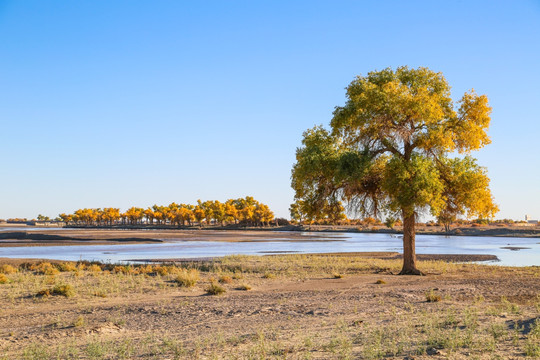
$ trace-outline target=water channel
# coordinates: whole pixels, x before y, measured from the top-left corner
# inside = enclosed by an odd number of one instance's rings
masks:
[[[113,263],[146,259],[199,258],[223,256],[236,254],[259,255],[286,253],[370,252],[402,252],[402,239],[400,235],[390,234],[350,233],[325,233],[322,238],[320,233],[315,233],[319,238],[307,240],[314,233],[301,233],[306,236],[306,241],[292,241],[280,238],[280,233],[276,231],[276,237],[267,241],[257,241],[230,242],[220,241],[197,241],[166,239],[163,243],[112,245],[31,246],[25,247],[0,247],[0,257],[19,258],[37,258],[61,260],[93,260]],[[499,261],[491,263],[508,266],[540,266],[540,238],[504,237],[417,235],[416,248],[418,254],[488,254],[497,256]]]

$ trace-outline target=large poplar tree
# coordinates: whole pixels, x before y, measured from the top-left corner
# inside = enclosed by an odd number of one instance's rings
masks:
[[[297,149],[295,164],[292,173],[292,185],[296,193],[296,200],[313,210],[330,202],[345,201],[354,210],[367,215],[391,214],[401,216],[403,220],[403,266],[401,274],[421,274],[416,264],[415,243],[415,225],[419,212],[428,211],[433,215],[492,217],[498,209],[493,201],[485,169],[467,154],[491,143],[486,131],[489,127],[491,110],[486,95],[478,95],[473,91],[464,94],[455,105],[450,96],[450,87],[442,74],[423,68],[400,67],[395,70],[389,68],[359,76],[347,87],[346,104],[334,109],[330,132],[319,126],[305,132],[301,147]]]

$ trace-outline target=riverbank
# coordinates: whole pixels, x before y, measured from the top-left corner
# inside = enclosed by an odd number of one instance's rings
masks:
[[[11,262],[12,268],[6,268],[4,260],[0,260],[0,269],[7,281],[0,285],[0,298],[3,304],[0,316],[0,358],[9,359],[91,358],[96,359],[151,359],[155,358],[198,359],[258,358],[279,359],[337,359],[354,358],[377,359],[407,359],[532,358],[540,356],[540,267],[516,268],[420,260],[419,267],[428,275],[423,277],[398,276],[401,260],[364,257],[346,254],[320,255],[233,256],[209,261],[185,262],[179,266],[121,266],[80,263]],[[222,291],[220,296],[208,295]]]
[[[495,262],[499,260],[496,255],[482,254],[417,254],[417,260],[422,261],[436,261],[462,263],[471,262]],[[349,252],[347,253],[334,253],[312,254],[301,254],[307,256],[315,256],[321,258],[327,257],[334,258],[347,257],[345,258],[355,257],[365,259],[390,260],[402,260],[402,254],[395,252]],[[199,258],[195,259],[189,258],[146,259],[137,259],[127,260],[141,263],[158,263],[181,264],[197,262],[220,261],[219,257],[214,258]],[[272,255],[268,254],[263,256],[281,256],[277,253]],[[10,260],[0,258],[0,260],[8,261]]]
[[[476,236],[480,237],[484,236],[503,237],[540,237],[540,226],[530,226],[526,227],[516,226],[504,226],[490,225],[474,226],[470,225],[455,227],[451,228],[447,233],[442,226],[436,226],[418,225],[416,228],[416,235],[423,235],[458,236]],[[372,233],[379,233],[402,234],[402,227],[396,227],[392,229],[381,226],[366,227],[330,225],[311,225],[309,226],[299,226],[293,231],[328,232]]]
[[[400,236],[400,228],[392,229],[381,227],[361,228],[350,226],[313,225],[309,226],[290,226],[261,228],[217,227],[177,229],[171,228],[96,228],[92,227],[76,228],[57,228],[43,229],[28,227],[23,230],[16,226],[14,231],[10,231],[10,227],[4,226],[0,234],[0,247],[31,246],[43,246],[127,244],[161,242],[172,240],[244,242],[251,241],[290,241],[294,242],[311,241],[334,241],[328,234],[349,233],[389,234]],[[540,229],[534,228],[486,226],[482,227],[462,227],[454,229],[448,234],[438,227],[434,226],[422,226],[417,229],[417,235],[496,237],[514,237],[533,238],[540,237]]]
[[[291,232],[262,231],[246,230],[239,231],[195,230],[179,230],[175,229],[155,230],[124,229],[64,228],[62,229],[52,229],[25,231],[6,231],[0,232],[0,247],[29,246],[97,245],[112,244],[157,243],[170,240],[183,241],[206,241],[239,242],[287,241],[292,242],[333,241],[332,237],[325,234],[311,234],[307,235],[297,231]]]
[[[321,232],[330,233],[335,232],[340,233],[344,232],[353,233],[375,233],[402,234],[402,227],[396,226],[391,229],[385,226],[377,225],[366,226],[348,225],[289,225],[262,227],[250,227],[230,224],[225,226],[192,226],[178,227],[151,225],[138,225],[134,226],[126,225],[117,225],[110,227],[87,226],[47,227],[45,231],[50,231],[59,230],[63,231],[69,229],[74,231],[95,230],[118,231],[166,231],[229,231],[233,232],[237,231],[266,232],[270,231],[279,232]],[[441,226],[422,224],[417,224],[416,233],[420,235],[465,236],[484,236],[507,237],[536,237],[540,238],[540,225],[532,226],[526,226],[502,224],[498,224],[486,225],[482,224],[464,225],[453,226],[448,232]],[[4,231],[9,231],[9,228],[24,229],[28,229],[28,231],[35,231],[33,226],[8,224],[0,224],[0,228]]]

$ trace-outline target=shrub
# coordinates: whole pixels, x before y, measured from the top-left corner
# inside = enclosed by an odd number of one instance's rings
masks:
[[[87,271],[89,271],[95,273],[101,272],[102,270],[101,266],[100,266],[96,264],[93,264],[87,267]]]
[[[226,289],[215,282],[211,282],[211,284],[206,288],[206,292],[211,295],[220,295],[226,292]]]
[[[153,266],[151,265],[142,265],[137,268],[137,273],[140,274],[149,274],[153,272],[154,270]]]
[[[179,285],[177,286],[186,287],[191,287],[195,285],[199,279],[199,274],[198,270],[194,269],[186,270],[188,269],[181,269],[178,274],[175,280],[175,282]]]
[[[30,268],[33,270],[38,274],[49,275],[55,275],[59,273],[59,270],[52,264],[48,262],[44,262]]]
[[[78,270],[76,265],[73,263],[65,262],[67,263],[62,263],[59,265],[60,269],[60,271],[65,272],[74,272]]]
[[[244,284],[239,285],[236,289],[238,290],[247,291],[248,291],[252,289],[250,285]]]
[[[112,272],[118,274],[128,274],[132,272],[132,270],[131,266],[127,265],[123,266],[118,266],[118,265],[113,267]]]
[[[0,274],[11,274],[17,272],[17,270],[14,266],[7,264],[2,264],[4,265],[0,265]]]
[[[40,297],[47,297],[51,295],[51,290],[49,289],[43,289],[39,291],[38,291],[36,295]]]
[[[283,226],[290,225],[290,221],[284,218],[275,218],[274,221],[277,226]]]
[[[238,280],[243,278],[243,274],[242,273],[237,271],[237,272],[234,273],[232,277],[233,279]]]
[[[83,327],[86,323],[86,322],[83,316],[79,315],[75,321],[74,320],[73,326],[76,327]]]
[[[429,302],[437,302],[441,301],[441,297],[440,295],[435,293],[433,289],[430,289],[430,291],[426,293],[426,301]]]
[[[233,282],[233,280],[230,276],[224,275],[219,278],[219,282],[225,284],[229,284]]]
[[[267,272],[263,275],[263,278],[267,279],[271,279],[275,278],[275,275],[273,273]]]
[[[165,276],[169,274],[169,271],[167,267],[157,265],[154,269],[155,272],[161,276]]]
[[[55,286],[54,286],[51,293],[54,295],[59,295],[67,297],[71,297],[75,295],[75,292],[72,286],[68,284],[60,284]]]
[[[0,274],[0,284],[4,284],[8,283],[9,280],[5,274],[1,273]]]

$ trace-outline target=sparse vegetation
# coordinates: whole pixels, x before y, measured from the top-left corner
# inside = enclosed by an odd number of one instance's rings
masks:
[[[74,321],[73,326],[76,327],[83,327],[86,323],[86,322],[83,316],[78,316],[76,320]]]
[[[209,286],[206,288],[206,292],[211,295],[220,295],[226,292],[226,289],[217,283],[215,282],[211,282]]]
[[[8,278],[5,274],[1,273],[0,274],[0,284],[4,284],[8,283],[9,279]]]
[[[175,280],[178,285],[184,287],[191,287],[195,285],[199,279],[199,271],[195,269],[181,269],[177,275]]]
[[[232,277],[231,277],[227,275],[223,275],[219,277],[219,282],[223,284],[231,284],[233,281]]]
[[[429,302],[438,302],[442,300],[442,299],[441,295],[437,293],[432,289],[430,289],[426,294],[426,301]]]
[[[14,266],[7,264],[4,264],[0,265],[0,274],[12,274],[17,272],[17,270]]]
[[[37,340],[21,340],[18,331],[3,334],[20,340],[19,345],[10,348],[7,358],[182,358],[194,353],[200,358],[220,358],[219,353],[235,353],[240,358],[308,358],[316,352],[320,358],[364,358],[368,359],[422,357],[432,354],[453,357],[482,358],[482,354],[503,358],[514,352],[533,358],[538,357],[538,324],[534,322],[540,308],[540,297],[533,296],[527,301],[515,298],[502,287],[462,297],[445,295],[443,306],[428,303],[428,297],[441,300],[447,292],[438,279],[458,281],[454,274],[473,279],[479,276],[491,279],[488,283],[510,278],[539,279],[540,273],[536,267],[511,268],[421,260],[419,268],[428,273],[442,274],[425,277],[427,282],[437,279],[438,289],[428,287],[415,291],[405,291],[398,286],[402,278],[392,278],[392,293],[400,297],[386,297],[386,287],[372,287],[373,294],[353,287],[329,289],[315,295],[311,294],[311,285],[298,292],[265,292],[265,283],[274,288],[280,285],[270,279],[274,276],[291,285],[308,280],[328,278],[328,274],[351,274],[363,284],[385,284],[381,275],[398,273],[401,264],[399,259],[369,258],[351,254],[292,255],[261,256],[232,256],[205,262],[152,265],[123,265],[80,262],[63,267],[74,271],[61,271],[62,262],[38,262],[14,265],[7,284],[0,286],[4,312],[43,307],[68,309],[79,308],[78,313],[47,320],[36,333],[49,332],[56,337],[60,332],[81,331],[88,335],[56,339],[44,346]],[[193,324],[207,324],[209,329],[197,327],[199,335],[181,333],[162,333],[157,326],[145,339],[132,332],[141,320],[159,324],[174,315],[180,317],[184,314],[198,320]],[[204,294],[221,294],[228,289],[227,276],[232,280],[243,279],[229,296],[206,300],[196,296]],[[220,333],[220,323],[238,322],[238,327],[226,334]],[[109,334],[128,330],[127,342]],[[201,316],[209,312],[219,321],[215,323]],[[146,298],[144,306],[133,305],[132,300]],[[250,290],[255,285],[260,291],[243,295],[238,292]],[[182,297],[184,289],[191,283],[190,296]],[[45,275],[51,267],[60,270],[56,275]],[[249,302],[243,303],[237,296],[249,296]]]
[[[266,279],[272,279],[276,277],[274,273],[269,272],[265,272],[263,275],[263,278]]]

